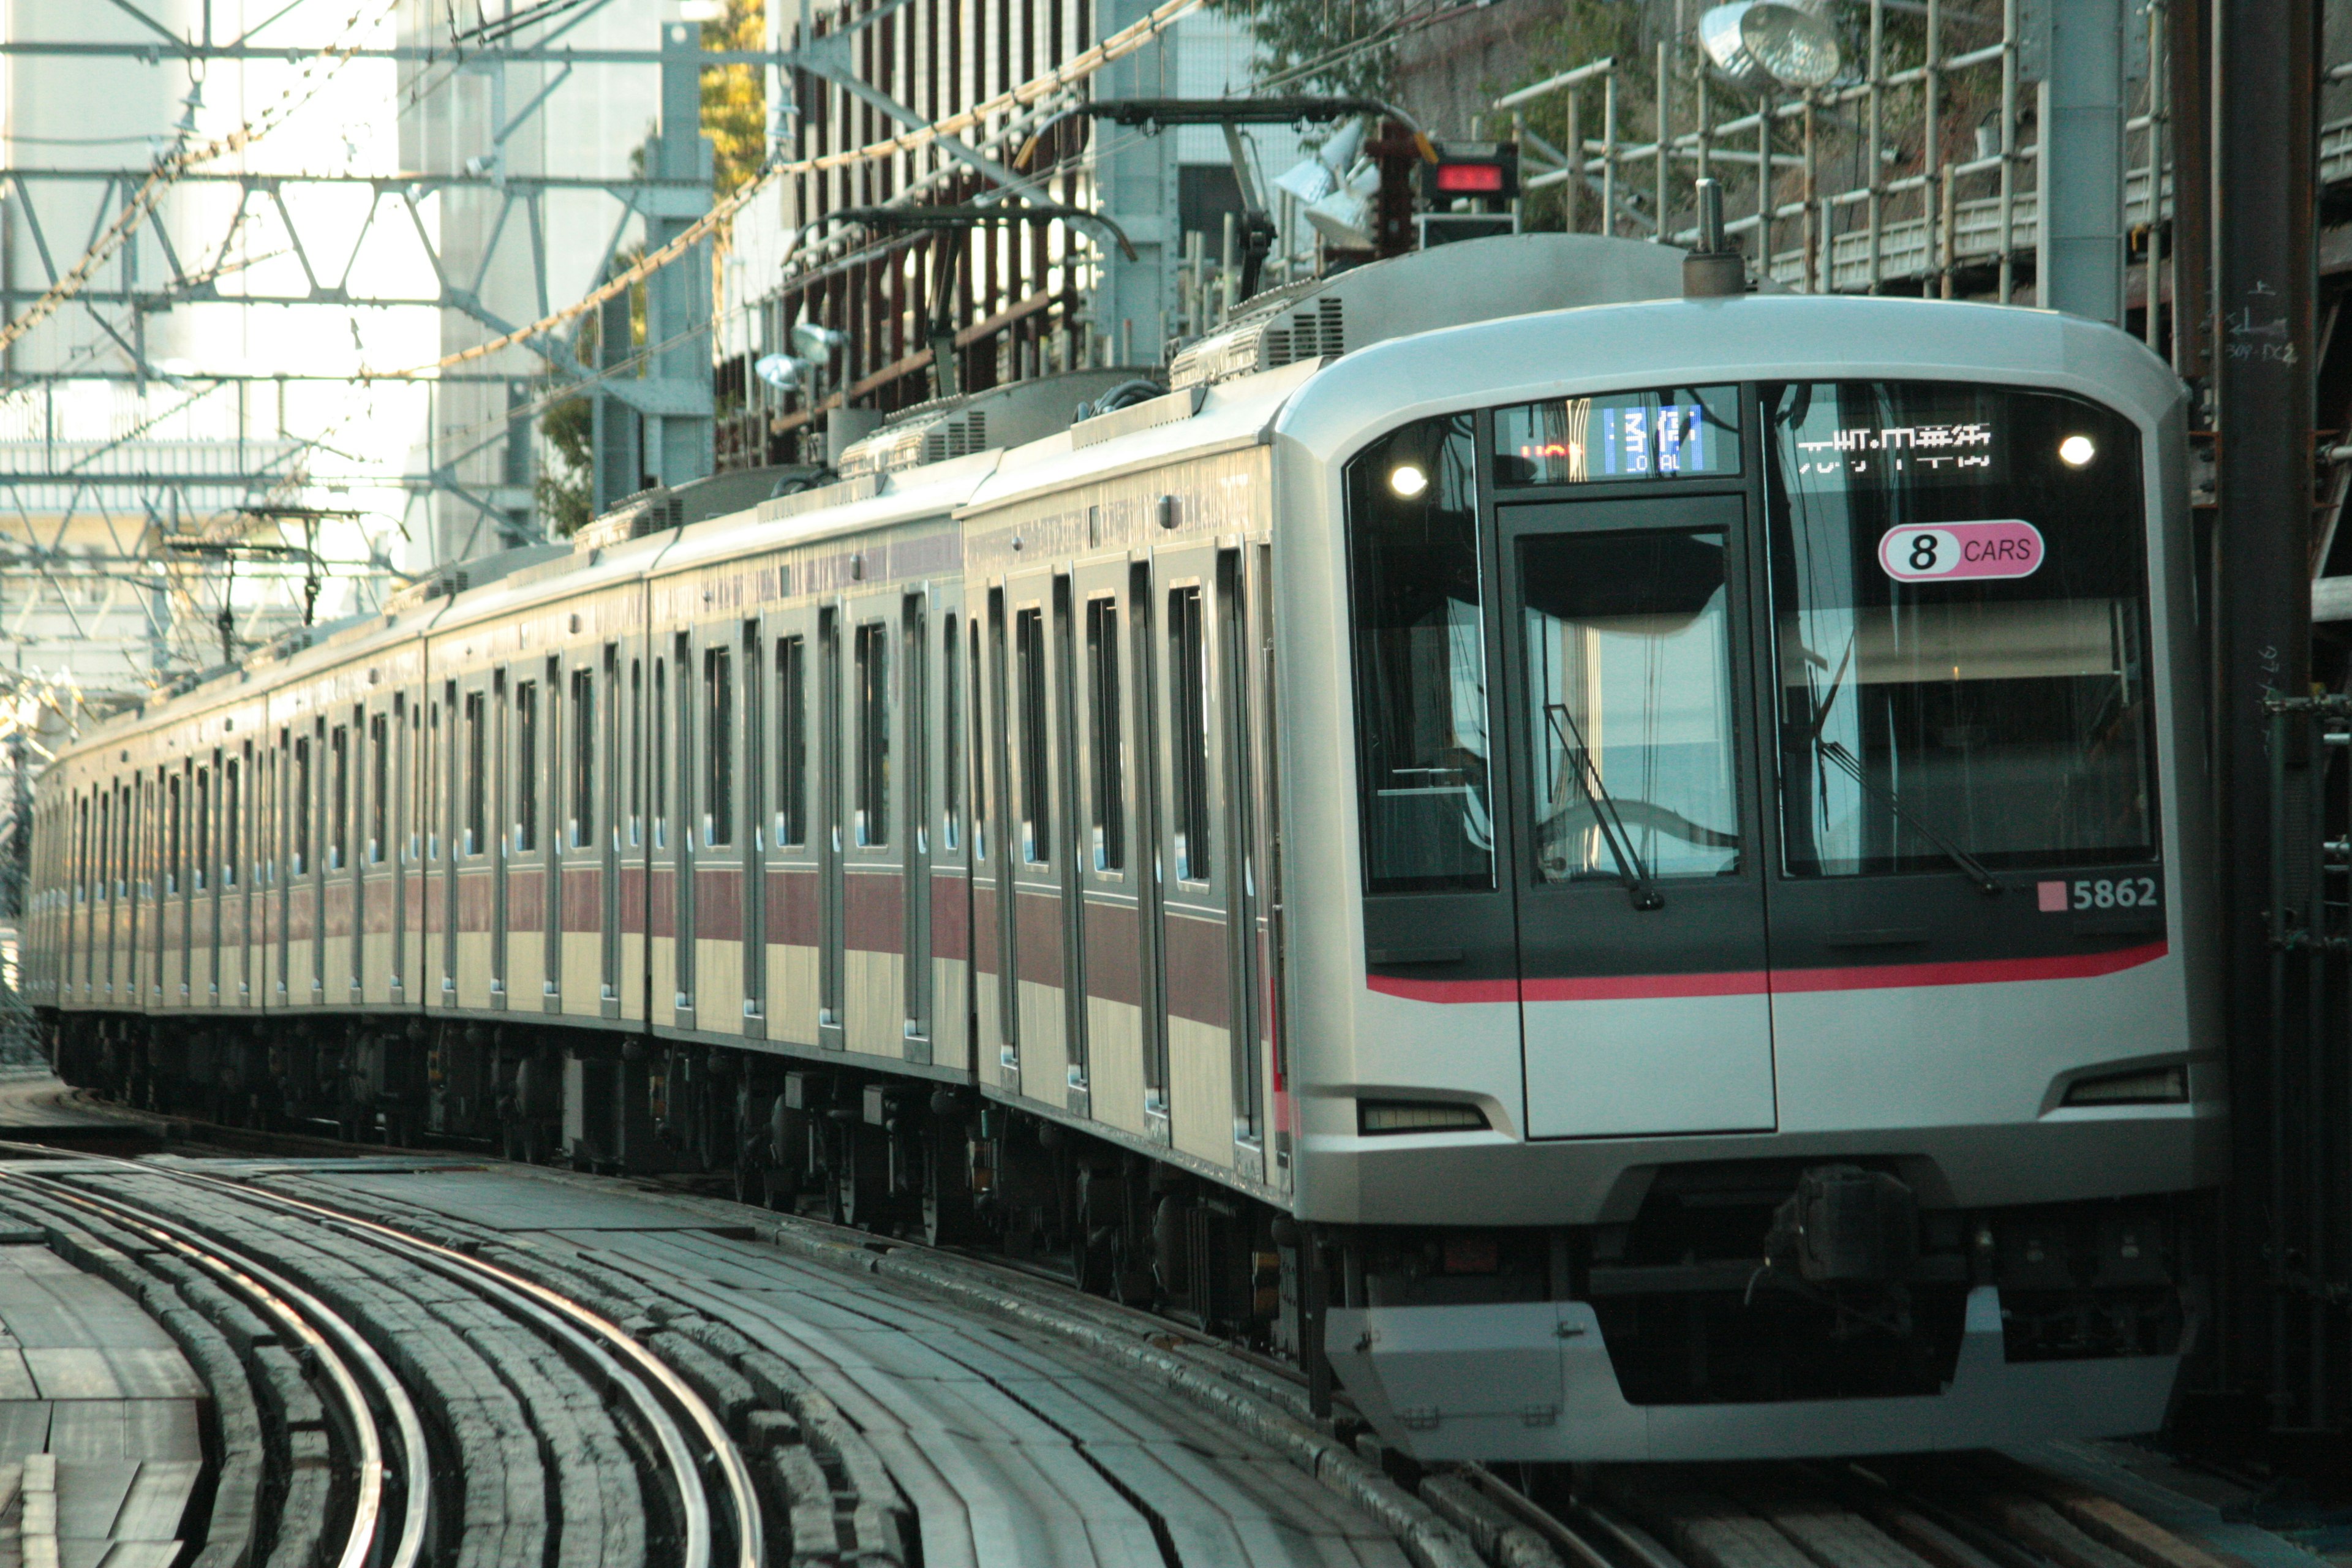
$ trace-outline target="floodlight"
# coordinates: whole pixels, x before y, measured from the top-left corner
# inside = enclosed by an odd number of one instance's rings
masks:
[[[1274,182],[1304,204],[1311,205],[1326,199],[1342,185],[1342,175],[1357,159],[1368,132],[1368,121],[1360,116],[1340,126],[1316,153],[1305,158]]]
[[[783,391],[796,390],[802,385],[810,365],[809,361],[778,353],[766,355],[756,361],[752,369],[761,381],[772,387]]]
[[[791,334],[793,344],[801,355],[811,361],[824,361],[845,344],[846,339],[843,332],[812,322],[803,321],[793,326]]]
[[[1736,86],[1759,95],[1780,89],[1812,90],[1828,85],[1838,74],[1843,59],[1833,31],[1813,4],[1801,0],[1737,0],[1709,8],[1699,20],[1701,47],[1720,73]]]

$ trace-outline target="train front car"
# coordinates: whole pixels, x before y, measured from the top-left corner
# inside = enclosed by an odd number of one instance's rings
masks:
[[[2123,333],[2044,312],[1914,301],[1749,297],[1600,307],[1432,332],[1351,354],[1299,392],[1276,426],[1287,741],[1285,871],[1299,1214],[1335,1260],[1324,1340],[1341,1383],[1388,1438],[1421,1458],[1675,1458],[1912,1450],[2155,1429],[2198,1320],[2181,1226],[2189,1194],[2216,1179],[2223,1128],[2180,393],[2164,366]]]

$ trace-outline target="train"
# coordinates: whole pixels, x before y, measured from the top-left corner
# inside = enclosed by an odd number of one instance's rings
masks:
[[[22,976],[63,1078],[135,1104],[347,1138],[731,1181],[738,1197],[943,1244],[983,1245],[1288,1360],[1414,1458],[1538,1462],[1864,1454],[2143,1432],[2159,1426],[2203,1313],[2193,1220],[2225,1146],[2204,701],[2180,383],[2127,334],[2055,312],[1944,300],[1685,289],[1681,251],[1612,237],[1528,234],[1452,244],[1273,289],[1159,367],[1074,370],[914,406],[810,468],[648,492],[567,541],[446,568],[367,615],[287,639],[80,735],[38,780]]]

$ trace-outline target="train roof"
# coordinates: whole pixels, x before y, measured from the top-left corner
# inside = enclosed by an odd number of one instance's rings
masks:
[[[1679,250],[1594,236],[1541,235],[1465,242],[1276,290],[1178,356],[1168,395],[1074,421],[1035,440],[875,471],[632,538],[605,530],[573,545],[530,546],[463,563],[392,598],[383,613],[349,618],[214,672],[183,692],[111,719],[59,754],[262,698],[257,685],[367,658],[387,647],[497,622],[547,601],[897,523],[957,516],[1164,464],[1279,438],[1335,456],[1371,428],[1451,410],[1580,391],[1771,378],[1984,379],[2093,392],[2151,424],[2183,395],[2169,368],[2126,333],[2053,311],[1949,301],[1771,293],[1686,300],[1679,296]],[[1103,381],[1093,371],[1055,382]]]

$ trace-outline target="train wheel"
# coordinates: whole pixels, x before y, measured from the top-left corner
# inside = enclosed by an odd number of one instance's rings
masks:
[[[953,1245],[971,1240],[978,1228],[961,1139],[925,1138],[920,1208],[923,1241],[931,1246]]]
[[[838,1163],[839,1222],[862,1229],[883,1229],[893,1217],[887,1142],[882,1136],[850,1124],[842,1128],[843,1157]]]

